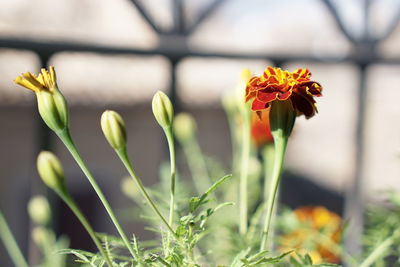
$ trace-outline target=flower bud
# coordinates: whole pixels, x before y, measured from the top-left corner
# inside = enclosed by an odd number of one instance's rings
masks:
[[[37,99],[39,112],[43,120],[47,125],[50,129],[57,133],[62,131],[68,127],[68,109],[66,101],[64,97],[59,90],[54,90],[53,92],[43,91],[37,93]]]
[[[120,185],[121,187],[121,189],[124,194],[125,195],[133,199],[138,199],[140,196],[140,192],[138,188],[135,184],[131,177],[127,177],[123,178]]]
[[[157,121],[162,128],[167,128],[172,126],[173,117],[174,113],[172,104],[170,100],[166,94],[160,91],[158,91],[154,96],[152,102],[152,107],[153,113]]]
[[[41,226],[33,228],[32,233],[32,238],[35,244],[40,247],[45,247],[51,245],[52,243],[53,245],[56,240],[55,234],[51,231],[43,227],[39,227]]]
[[[188,113],[180,113],[175,117],[174,122],[174,131],[176,138],[180,140],[182,142],[192,139],[195,135],[197,128],[196,122],[195,121],[193,117]]]
[[[28,206],[28,212],[33,222],[40,225],[44,225],[48,224],[50,220],[51,214],[50,206],[47,200],[44,196],[39,195],[34,197],[29,201]]]
[[[49,128],[57,133],[58,133],[64,130],[68,127],[68,117],[69,117],[67,104],[65,98],[58,89],[54,67],[50,67],[48,72],[46,69],[41,69],[41,73],[37,76],[29,72],[24,73],[20,76],[16,77],[15,82],[16,83],[36,93],[39,112],[42,118]]]
[[[124,121],[120,115],[116,112],[111,110],[106,110],[101,117],[101,127],[104,134],[107,140],[112,147],[117,150],[121,149],[126,147],[127,141],[127,135]]]
[[[48,151],[41,151],[37,159],[37,168],[40,176],[44,183],[49,187],[57,192],[66,192],[66,189],[64,181],[64,172],[61,164],[57,157],[52,153]]]

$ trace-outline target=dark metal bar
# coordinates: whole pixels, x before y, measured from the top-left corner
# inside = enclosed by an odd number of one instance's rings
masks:
[[[174,29],[174,33],[179,34],[184,34],[185,32],[185,21],[184,12],[183,1],[181,0],[173,0],[173,9]]]
[[[350,33],[345,26],[342,19],[341,19],[337,8],[335,8],[335,7],[331,0],[321,0],[325,5],[328,9],[328,10],[332,15],[334,18],[337,25],[341,31],[348,40],[353,43],[353,44],[358,42],[358,40],[350,34]]]
[[[145,21],[146,21],[155,32],[159,34],[163,33],[163,30],[157,26],[150,16],[149,16],[147,12],[140,3],[136,0],[130,0],[131,2],[136,8]]]
[[[363,180],[364,172],[363,174],[364,164],[364,146],[365,134],[366,107],[367,89],[366,83],[367,77],[367,69],[368,65],[365,64],[360,66],[360,75],[359,79],[360,83],[358,89],[357,96],[356,125],[354,137],[355,148],[353,178],[346,193],[346,199],[345,203],[344,216],[350,223],[346,232],[345,241],[345,247],[347,248],[347,252],[353,255],[360,255],[361,249],[362,251],[361,239],[364,222],[363,214],[364,210]]]
[[[273,61],[307,61],[325,63],[340,63],[347,62],[361,64],[379,63],[390,64],[400,64],[400,58],[385,58],[373,53],[360,53],[352,54],[342,58],[329,57],[320,57],[312,55],[290,55],[268,54],[233,53],[193,51],[174,47],[161,47],[153,49],[125,48],[107,46],[59,42],[46,42],[30,40],[24,40],[9,38],[0,38],[0,47],[25,50],[30,50],[40,55],[44,53],[49,54],[53,54],[63,52],[91,52],[103,54],[127,54],[150,55],[161,55],[170,58],[199,57],[216,57],[236,59],[267,59]]]
[[[206,19],[222,5],[225,0],[214,0],[213,2],[209,4],[206,8],[199,16],[192,26],[188,28],[187,32],[186,30],[186,35],[189,35],[193,33],[203,22]]]

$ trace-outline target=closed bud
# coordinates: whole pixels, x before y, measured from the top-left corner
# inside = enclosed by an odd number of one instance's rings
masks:
[[[50,220],[51,214],[50,206],[47,200],[44,196],[39,195],[34,197],[29,201],[28,206],[28,212],[33,222],[40,225],[44,225],[48,224]]]
[[[64,97],[58,89],[52,92],[44,91],[37,93],[38,110],[43,120],[47,125],[50,129],[57,133],[61,132],[68,127],[68,110],[66,101]]]
[[[112,147],[117,150],[121,149],[126,147],[127,141],[127,136],[126,129],[124,121],[120,115],[116,112],[111,110],[106,110],[101,117],[101,127],[104,134],[107,140]]]
[[[37,168],[40,176],[44,183],[49,187],[59,193],[62,192],[62,193],[66,192],[64,177],[64,172],[61,164],[57,157],[52,153],[48,151],[41,151],[37,159]]]
[[[152,107],[153,113],[157,121],[162,128],[167,128],[172,126],[172,124],[174,113],[172,104],[170,100],[166,94],[160,91],[158,91],[154,96],[152,102]]]
[[[197,127],[196,123],[194,119],[190,114],[186,113],[180,113],[175,117],[174,122],[174,132],[177,139],[178,139],[182,142],[184,142],[191,139],[195,136],[197,128]]]

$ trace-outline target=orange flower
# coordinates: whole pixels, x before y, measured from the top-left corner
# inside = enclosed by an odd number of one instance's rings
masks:
[[[269,112],[263,112],[262,117],[256,116],[254,112],[252,116],[251,132],[251,136],[253,141],[257,147],[261,147],[267,144],[272,143],[273,143],[273,138],[270,127],[269,118]]]
[[[269,107],[273,101],[285,101],[290,100],[292,106],[297,113],[297,116],[304,114],[306,118],[312,117],[317,111],[314,98],[312,98],[321,96],[322,87],[319,83],[310,80],[311,72],[307,69],[298,69],[294,72],[284,71],[279,68],[267,67],[263,74],[259,76],[252,77],[247,84],[246,89],[246,94],[245,98],[246,102],[253,98],[252,107],[252,111],[261,111]]]
[[[323,263],[321,262],[337,263],[341,260],[336,250],[332,248],[332,244],[337,244],[340,242],[342,230],[342,221],[339,215],[326,209],[325,207],[319,206],[310,206],[308,207],[302,207],[295,210],[294,213],[302,226],[295,230],[283,236],[280,241],[282,250],[286,251],[292,249],[296,249],[302,253],[308,253],[311,257],[314,263]],[[310,243],[313,243],[313,248],[310,248]]]

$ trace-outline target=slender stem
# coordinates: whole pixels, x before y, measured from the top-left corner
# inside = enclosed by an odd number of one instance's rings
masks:
[[[262,151],[262,155],[264,167],[264,192],[263,197],[265,202],[267,201],[268,197],[268,190],[271,186],[271,180],[274,163],[275,150],[274,145],[273,143],[269,144],[266,144],[263,149]]]
[[[79,153],[71,137],[68,128],[62,132],[57,134],[58,135],[69,151],[89,181],[102,203],[121,237],[127,248],[133,257],[140,263],[139,258],[137,254],[132,247],[125,233],[115,215],[106,198],[104,194],[98,185]]]
[[[240,200],[239,201],[239,214],[240,218],[239,223],[239,231],[242,235],[246,234],[248,226],[248,196],[247,192],[248,178],[248,169],[250,153],[250,115],[247,111],[242,111],[243,118],[242,137],[241,160],[240,178],[239,193]]]
[[[3,241],[4,245],[8,252],[13,262],[16,267],[28,267],[28,265],[10,229],[1,211],[0,212],[0,239]]]
[[[72,210],[76,217],[77,217],[88,233],[97,247],[99,251],[105,259],[108,265],[111,267],[113,266],[113,264],[98,238],[95,233],[95,232],[86,218],[79,208],[76,203],[71,197],[71,196],[65,193],[61,192],[57,192],[58,194],[69,207]]]
[[[274,162],[275,152],[274,143],[270,143],[265,145],[262,151],[262,155],[264,166],[264,193],[263,191],[264,204],[266,204],[268,200],[269,190],[273,185],[272,184],[272,175],[274,166]],[[267,250],[272,251],[273,247],[274,231],[273,230],[269,233],[270,237],[267,243],[266,248]],[[273,207],[272,220],[271,218],[272,221],[276,214],[276,202]],[[265,205],[263,209],[264,211],[265,209]]]
[[[175,151],[173,134],[172,129],[171,127],[164,129],[166,135],[169,148],[170,156],[170,169],[171,173],[170,200],[169,221],[169,225],[173,225],[174,216],[175,202],[175,192],[176,174]]]
[[[358,266],[361,267],[367,267],[371,266],[374,262],[381,258],[394,243],[397,238],[399,238],[400,231],[396,231],[395,233],[387,238],[375,248],[373,252]]]
[[[175,236],[176,234],[172,228],[164,217],[158,209],[153,200],[152,200],[147,192],[144,187],[141,181],[134,170],[130,160],[129,159],[126,148],[120,150],[116,150],[117,154],[123,163],[127,170],[130,175],[138,187],[143,196],[146,200],[150,206],[171,233]]]
[[[272,173],[270,186],[268,196],[267,203],[266,218],[265,216],[264,226],[262,234],[262,238],[260,247],[260,251],[265,250],[267,243],[268,234],[271,222],[271,218],[272,218],[276,195],[278,190],[284,161],[286,148],[287,147],[288,137],[280,136],[274,136],[275,146],[274,168]]]

